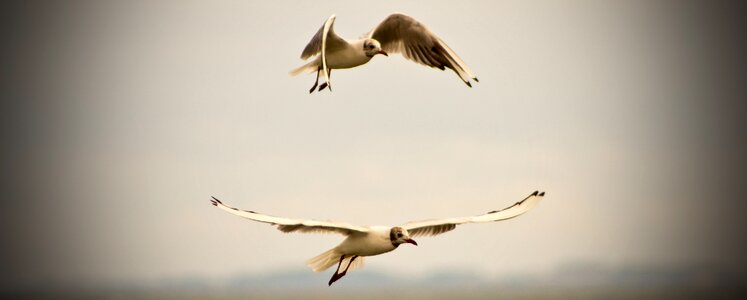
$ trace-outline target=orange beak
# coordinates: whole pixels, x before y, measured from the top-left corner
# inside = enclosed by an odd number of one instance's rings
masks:
[[[381,50],[379,50],[378,54],[381,54],[385,56],[389,56],[388,55],[385,51]]]

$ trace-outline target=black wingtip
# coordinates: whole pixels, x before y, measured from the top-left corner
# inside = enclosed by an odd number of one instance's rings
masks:
[[[479,82],[478,78],[476,77],[471,78],[476,81],[474,82]]]
[[[465,82],[468,87],[472,88],[472,86],[470,82],[469,81],[465,81]]]
[[[529,196],[537,196],[539,192],[540,191],[535,191]]]
[[[210,200],[212,205],[217,207],[218,203],[222,204],[222,202],[213,196],[211,196],[212,200]]]
[[[537,195],[541,197],[545,196],[545,192],[544,191],[540,193]]]

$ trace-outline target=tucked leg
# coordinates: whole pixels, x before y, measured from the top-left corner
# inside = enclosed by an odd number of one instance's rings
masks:
[[[348,270],[350,266],[351,266],[353,262],[358,256],[356,255],[352,257],[349,263],[345,269],[342,274],[345,275]]]
[[[346,273],[352,264],[354,260],[358,257],[357,255],[352,257],[349,263],[345,269],[342,273],[338,273],[342,262],[343,262],[345,256],[343,255],[341,258],[339,263],[337,269],[330,280],[328,284],[330,287],[332,283],[333,283],[341,278],[346,275]]]
[[[339,275],[338,273],[340,269],[340,267],[345,257],[345,255],[342,255],[338,264],[337,268],[329,282],[328,284],[330,287],[332,283],[336,281],[344,275]]]
[[[335,274],[339,273],[340,268],[343,261],[344,261],[345,255],[342,255],[339,262],[338,263],[337,270],[336,268]]]
[[[325,82],[319,86],[319,91],[322,91],[324,88],[329,87],[330,91],[332,91],[331,84],[328,83],[330,82]],[[331,81],[331,69],[329,69],[328,72],[328,76]]]
[[[318,84],[319,75],[321,68],[322,67],[318,67],[316,75],[315,83],[314,84],[309,91],[309,93],[312,93],[316,88]]]

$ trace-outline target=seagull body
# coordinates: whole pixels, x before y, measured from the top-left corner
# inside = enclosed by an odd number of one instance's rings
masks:
[[[332,69],[344,69],[356,67],[367,63],[377,54],[388,56],[388,53],[401,53],[408,59],[424,65],[443,70],[447,68],[454,70],[463,82],[471,87],[470,80],[478,80],[460,58],[437,36],[427,27],[413,18],[404,14],[396,13],[389,16],[361,39],[353,40],[346,40],[338,36],[334,31],[335,15],[330,16],[309,42],[302,53],[301,58],[305,60],[317,54],[314,60],[290,72],[293,76],[304,73],[317,72],[316,80],[309,92],[313,92],[317,88],[320,72],[326,81],[318,87],[320,91],[329,86],[331,91],[330,78]]]
[[[391,227],[381,226],[373,226],[368,228],[368,232],[361,234],[357,234],[349,235],[341,244],[336,247],[340,252],[348,255],[369,256],[373,256],[389,252],[397,248],[398,244],[393,243],[390,236]]]
[[[307,261],[307,265],[315,272],[321,272],[337,264],[337,269],[330,280],[329,285],[341,278],[350,270],[363,266],[363,257],[377,255],[393,251],[402,244],[409,243],[417,246],[417,242],[411,237],[437,235],[453,230],[458,224],[492,222],[513,218],[526,212],[536,205],[545,195],[536,191],[529,196],[509,207],[476,216],[457,218],[439,219],[410,222],[400,226],[360,226],[339,222],[296,219],[277,217],[227,206],[215,197],[210,201],[213,205],[235,215],[259,222],[268,223],[275,226],[282,232],[325,233],[337,233],[346,236],[345,240],[335,247]],[[344,270],[340,270],[344,265]]]

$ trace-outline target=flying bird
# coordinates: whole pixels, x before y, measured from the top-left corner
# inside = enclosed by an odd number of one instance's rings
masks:
[[[267,215],[247,210],[243,210],[227,206],[213,196],[211,202],[215,206],[235,215],[255,221],[272,224],[285,233],[293,232],[312,233],[334,233],[341,234],[347,237],[339,245],[307,261],[307,265],[315,272],[321,272],[337,264],[337,268],[327,285],[329,285],[346,275],[347,271],[362,267],[365,256],[373,256],[389,252],[406,243],[418,245],[412,237],[438,235],[452,230],[459,224],[492,222],[514,218],[526,212],[536,205],[544,197],[545,193],[536,191],[522,200],[504,209],[491,211],[481,215],[466,217],[427,220],[407,223],[403,225],[391,227],[385,226],[359,226],[347,223],[286,218]]]
[[[401,53],[408,59],[424,65],[443,70],[447,68],[452,69],[468,87],[472,87],[470,80],[480,82],[466,65],[446,43],[433,33],[428,27],[411,17],[400,13],[393,13],[386,18],[372,30],[359,39],[353,40],[346,40],[337,35],[334,30],[335,15],[330,16],[306,46],[301,55],[301,59],[306,60],[315,55],[319,54],[314,60],[289,72],[292,76],[316,71],[316,80],[309,92],[313,93],[319,82],[319,74],[322,73],[325,82],[318,86],[320,91],[327,87],[331,88],[330,78],[332,69],[344,69],[356,67],[369,62],[375,55],[380,54],[386,56],[390,53]]]

